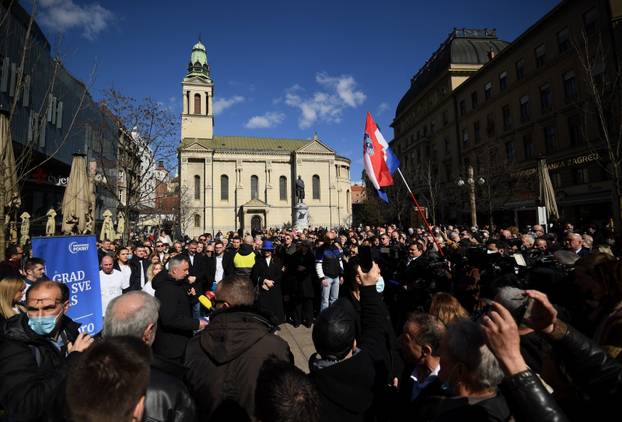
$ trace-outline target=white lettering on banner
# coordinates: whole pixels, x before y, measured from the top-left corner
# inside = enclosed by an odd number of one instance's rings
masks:
[[[80,271],[65,273],[57,273],[52,277],[54,281],[62,282],[66,284],[84,280],[86,275],[84,270],[78,270]]]
[[[69,245],[69,252],[73,254],[75,254],[79,252],[83,252],[88,251],[89,245],[88,243],[81,244],[76,242],[71,242]]]

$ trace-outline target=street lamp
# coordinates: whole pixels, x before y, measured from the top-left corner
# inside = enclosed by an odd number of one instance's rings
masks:
[[[474,169],[470,164],[467,169],[467,176],[466,180],[460,177],[456,180],[457,187],[462,187],[466,186],[468,189],[469,201],[471,216],[471,226],[476,228],[477,224],[477,215],[476,196],[476,192],[475,185],[483,186],[487,183],[486,179],[480,176],[476,179],[474,175]]]

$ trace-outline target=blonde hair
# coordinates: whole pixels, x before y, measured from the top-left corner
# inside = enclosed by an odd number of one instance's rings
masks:
[[[18,278],[5,278],[0,281],[0,315],[6,319],[7,319],[19,313],[14,309],[14,299],[16,294],[24,284],[24,281]]]
[[[429,313],[437,318],[446,325],[458,318],[468,318],[469,314],[468,313],[455,297],[447,293],[440,292],[434,295],[430,306]]]
[[[147,279],[150,283],[152,281],[155,276],[154,271],[154,267],[159,264],[161,272],[165,267],[161,262],[156,262],[158,263],[154,263],[150,264],[147,270]]]

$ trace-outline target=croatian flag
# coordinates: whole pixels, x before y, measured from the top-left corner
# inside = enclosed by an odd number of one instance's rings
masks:
[[[387,195],[383,188],[393,185],[393,179],[392,174],[396,171],[400,164],[397,158],[390,149],[388,144],[378,128],[370,113],[367,113],[364,137],[364,166],[367,176],[374,187],[377,191],[380,198],[387,203],[389,202]]]

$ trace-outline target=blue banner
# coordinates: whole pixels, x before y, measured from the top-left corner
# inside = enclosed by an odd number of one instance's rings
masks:
[[[103,329],[103,323],[98,258],[96,246],[96,237],[92,235],[78,236],[44,237],[32,238],[33,257],[45,259],[46,275],[51,279],[66,284],[69,289],[69,306],[68,316],[81,325],[80,332],[91,334],[97,333]]]

